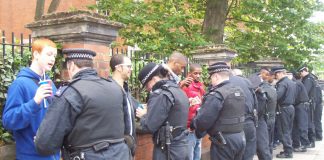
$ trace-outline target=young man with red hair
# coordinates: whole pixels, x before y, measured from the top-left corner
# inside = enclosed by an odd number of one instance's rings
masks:
[[[34,143],[34,137],[38,128],[46,113],[48,104],[51,100],[51,96],[56,92],[56,88],[47,75],[44,75],[46,71],[50,71],[54,65],[56,54],[57,56],[57,49],[55,43],[48,39],[38,39],[33,42],[32,47],[32,62],[30,67],[22,68],[9,88],[6,102],[3,114],[3,124],[5,128],[13,132],[13,135],[16,142],[16,160],[59,160],[59,153],[48,156],[42,156],[36,152],[36,149]],[[47,82],[44,84],[39,85],[39,82]]]

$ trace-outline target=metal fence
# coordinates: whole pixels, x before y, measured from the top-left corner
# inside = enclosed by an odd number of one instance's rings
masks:
[[[12,58],[15,58],[15,56],[18,56],[14,53],[19,53],[21,57],[23,57],[25,49],[29,49],[27,50],[31,51],[31,44],[32,40],[31,35],[28,35],[27,39],[25,39],[29,41],[26,43],[24,43],[24,37],[22,33],[18,36],[20,39],[15,38],[17,37],[13,31],[10,36],[11,42],[10,44],[6,39],[6,35],[5,31],[1,31],[1,41],[0,43],[2,55],[1,54],[1,59],[4,65],[7,63],[5,59],[6,55],[11,54]],[[14,68],[12,69],[16,69],[18,68]]]
[[[169,55],[161,55],[157,54],[149,53],[144,54],[139,51],[133,50],[129,50],[125,48],[112,48],[110,51],[110,55],[118,54],[122,54],[125,55],[131,59],[132,63],[132,71],[130,79],[129,78],[128,83],[134,97],[141,100],[141,101],[145,101],[146,93],[142,90],[141,85],[137,78],[139,72],[145,65],[146,64],[150,62],[155,62],[160,64],[162,63],[166,63],[168,60]],[[185,78],[188,72],[188,66],[187,66],[184,71],[182,75]],[[188,64],[190,63],[190,59],[188,59],[189,63]]]

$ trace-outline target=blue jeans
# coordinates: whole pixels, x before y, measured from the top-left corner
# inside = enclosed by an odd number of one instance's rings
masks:
[[[188,148],[189,156],[190,160],[200,160],[201,158],[201,142],[202,140],[197,138],[195,134],[195,132],[190,132],[187,137],[188,139]]]

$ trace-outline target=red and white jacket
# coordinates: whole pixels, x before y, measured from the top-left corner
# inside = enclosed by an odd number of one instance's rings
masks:
[[[203,83],[199,82],[200,81],[196,82],[193,81],[189,86],[186,86],[182,88],[184,92],[185,92],[188,98],[193,98],[198,97],[202,102],[202,98],[205,93],[204,87]],[[187,126],[187,128],[190,128],[190,124],[193,118],[196,116],[197,110],[200,106],[201,104],[192,105],[190,104],[188,115]]]

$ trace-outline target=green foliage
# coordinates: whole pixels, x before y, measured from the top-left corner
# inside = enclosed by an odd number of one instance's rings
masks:
[[[179,0],[174,0],[152,1],[150,3],[140,2],[136,2],[132,0],[118,1],[120,0],[100,0],[98,5],[89,8],[96,8],[101,12],[109,11],[109,19],[121,22],[128,26],[118,32],[126,40],[125,44],[131,46],[138,45],[142,53],[154,53],[168,55],[174,50],[178,50],[186,54],[187,54],[196,47],[206,44],[206,43],[201,32],[201,22],[196,18],[202,16],[202,13],[196,11],[191,5],[196,5],[202,3],[198,1],[193,1],[190,3],[184,3],[187,1]]]
[[[31,56],[31,52],[26,48],[24,49],[23,54],[22,56],[20,53],[20,48],[19,50],[15,50],[12,52],[12,48],[9,46],[6,47],[5,50],[6,55],[3,58],[3,48],[4,47],[0,46],[0,54],[1,52],[0,65],[1,74],[0,77],[0,108],[2,112],[2,107],[5,105],[5,102],[7,94],[7,90],[10,85],[15,78],[21,67],[28,66],[30,62]],[[12,138],[11,134],[3,129],[2,124],[2,120],[0,124],[0,144],[6,143],[10,143],[13,141]],[[1,120],[1,119],[2,113],[0,113],[1,114],[0,119]],[[14,54],[14,58],[12,54],[13,52]]]
[[[296,68],[302,63],[306,63],[316,60],[312,58],[314,54],[323,54],[324,52],[320,45],[324,42],[323,34],[324,34],[323,24],[315,24],[308,21],[312,13],[321,5],[314,0],[310,0],[304,1],[300,0],[296,1],[287,0],[277,1],[266,1],[250,0],[248,1],[241,1],[239,6],[233,8],[228,17],[226,32],[227,36],[226,43],[239,52],[239,61],[245,63],[257,60],[263,57],[277,57],[283,60],[288,68]],[[242,27],[236,27],[238,23]]]
[[[312,23],[308,20],[315,10],[319,10],[324,8],[317,0],[286,0],[276,1],[268,0],[264,1],[254,0],[242,1],[232,0],[228,0],[229,6],[229,12],[226,23],[225,30],[225,44],[238,51],[239,55],[235,61],[238,63],[245,63],[252,62],[264,57],[277,57],[283,60],[288,68],[296,68],[300,63],[308,63],[319,59],[314,59],[314,55],[323,54],[323,50],[320,46],[323,42],[324,29],[323,24],[316,24]],[[201,33],[202,23],[204,18],[206,6],[206,0],[175,0],[153,1],[148,2],[128,0],[123,1],[115,0],[100,0],[97,6],[89,7],[104,12],[109,11],[109,19],[121,22],[128,26],[120,31],[120,35],[126,39],[126,45],[134,46],[136,44],[141,48],[143,53],[151,53],[168,54],[175,50],[179,50],[187,54],[198,46],[208,44]]]

